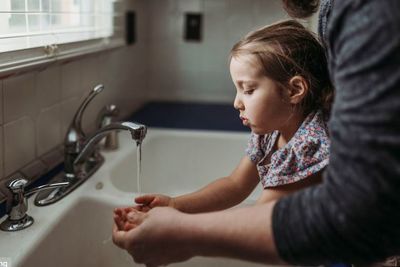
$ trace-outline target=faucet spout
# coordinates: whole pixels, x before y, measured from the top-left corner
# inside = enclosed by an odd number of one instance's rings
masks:
[[[97,143],[101,140],[104,136],[113,131],[124,130],[128,130],[131,134],[132,139],[136,141],[138,145],[142,142],[146,135],[147,131],[147,127],[142,124],[130,122],[116,122],[108,125],[100,129],[93,134],[87,138],[87,142],[83,146],[83,148],[74,161],[75,166],[80,163],[84,161],[90,155],[91,155],[95,148]]]

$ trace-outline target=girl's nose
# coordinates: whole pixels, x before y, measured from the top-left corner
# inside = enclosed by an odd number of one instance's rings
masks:
[[[238,94],[236,94],[233,105],[235,109],[239,110],[243,109],[243,106],[242,102],[239,97]]]

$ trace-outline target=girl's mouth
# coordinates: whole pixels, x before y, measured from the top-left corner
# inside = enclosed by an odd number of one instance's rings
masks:
[[[248,119],[244,117],[240,117],[240,118],[242,121],[243,125],[247,126],[249,123]]]

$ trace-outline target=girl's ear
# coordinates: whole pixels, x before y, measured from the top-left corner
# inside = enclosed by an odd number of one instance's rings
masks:
[[[289,100],[291,104],[299,104],[304,98],[307,95],[309,88],[308,82],[301,76],[295,76],[290,79],[289,84],[290,89],[289,96]]]

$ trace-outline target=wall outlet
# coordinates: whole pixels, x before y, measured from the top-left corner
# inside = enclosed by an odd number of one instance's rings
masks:
[[[130,45],[135,43],[136,41],[136,15],[135,11],[130,11],[126,12],[126,44]]]
[[[203,14],[199,13],[186,13],[185,15],[184,30],[184,40],[189,41],[193,41],[200,42],[202,39],[202,32]]]

